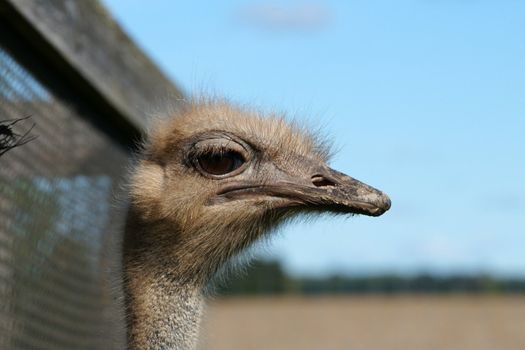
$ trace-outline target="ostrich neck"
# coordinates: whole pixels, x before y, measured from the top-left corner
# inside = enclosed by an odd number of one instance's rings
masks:
[[[128,215],[123,245],[123,281],[128,331],[129,350],[148,349],[179,349],[183,350],[195,349],[203,304],[203,290],[210,280],[229,258],[246,247],[251,242],[261,235],[265,229],[264,225],[256,221],[245,227],[237,227],[230,225],[223,227],[224,231],[206,231],[184,232],[175,224],[163,219],[153,220],[140,219],[137,210],[132,207]]]
[[[196,348],[200,321],[204,303],[203,294],[203,284],[185,276],[180,276],[181,272],[163,251],[168,244],[145,242],[143,238],[159,232],[151,227],[146,228],[131,217],[126,228],[123,250],[123,274],[124,298],[127,317],[128,350],[160,349],[165,350],[175,349],[188,350]],[[169,247],[172,254],[177,248],[176,244]]]
[[[200,288],[182,284],[178,285],[164,278],[144,278],[144,274],[136,277],[135,272],[128,273],[125,290],[126,304],[128,316],[128,350],[157,349],[161,350],[175,349],[188,350],[196,348],[200,320],[203,307],[203,298]]]

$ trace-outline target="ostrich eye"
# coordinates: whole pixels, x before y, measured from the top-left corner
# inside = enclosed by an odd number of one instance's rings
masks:
[[[203,171],[211,175],[219,176],[228,174],[239,168],[245,161],[243,157],[239,153],[232,151],[225,151],[227,152],[205,154],[201,156],[197,159],[200,167]]]

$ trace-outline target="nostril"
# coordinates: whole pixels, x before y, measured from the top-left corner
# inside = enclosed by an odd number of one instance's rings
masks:
[[[336,186],[335,182],[332,181],[320,175],[313,175],[311,179],[314,186],[319,187]]]

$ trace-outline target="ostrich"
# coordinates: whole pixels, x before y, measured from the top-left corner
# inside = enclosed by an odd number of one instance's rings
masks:
[[[130,180],[130,208],[123,241],[123,280],[129,349],[195,349],[205,289],[210,280],[227,261],[280,224],[297,215],[324,212],[356,214],[379,216],[390,208],[390,200],[385,194],[327,166],[328,149],[311,134],[276,117],[263,117],[253,111],[246,111],[222,101],[189,102],[174,118],[159,123],[149,134]]]

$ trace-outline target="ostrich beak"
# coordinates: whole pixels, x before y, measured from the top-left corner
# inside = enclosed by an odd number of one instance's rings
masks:
[[[323,209],[336,212],[361,214],[371,216],[380,216],[391,208],[391,202],[388,196],[380,191],[347,175],[327,167],[323,167],[320,171],[316,172],[310,179],[312,185],[297,187],[297,197],[303,199],[306,203],[310,203],[315,208]]]
[[[237,181],[227,184],[220,189],[217,199],[221,202],[226,200],[230,200],[254,197],[269,197],[279,199],[284,207],[304,207],[312,210],[360,214],[371,216],[380,216],[390,208],[391,202],[388,196],[382,192],[349,176],[323,165],[303,176],[290,175],[282,171],[275,171],[272,177],[263,182]]]

